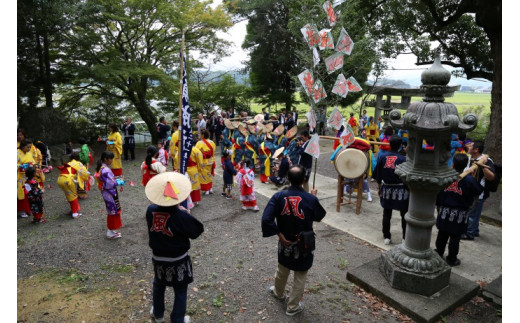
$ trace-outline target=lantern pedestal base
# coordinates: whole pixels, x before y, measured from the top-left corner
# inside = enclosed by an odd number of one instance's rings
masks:
[[[434,322],[439,320],[441,316],[445,316],[477,295],[480,286],[476,283],[453,273],[448,276],[449,282],[447,286],[429,297],[397,289],[392,287],[380,270],[380,266],[381,258],[377,258],[369,262],[352,270],[347,273],[347,280],[351,281],[362,288],[378,297],[386,303],[418,322]]]

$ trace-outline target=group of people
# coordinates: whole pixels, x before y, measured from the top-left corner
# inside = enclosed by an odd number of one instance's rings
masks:
[[[273,286],[268,287],[268,292],[276,299],[286,302],[286,315],[293,316],[304,310],[302,299],[307,274],[313,263],[314,237],[313,222],[321,221],[327,213],[316,197],[317,189],[309,190],[308,183],[312,166],[312,156],[304,152],[311,136],[306,129],[298,133],[298,128],[289,121],[294,115],[281,116],[275,128],[268,115],[262,114],[263,118],[248,118],[243,115],[241,121],[222,120],[224,127],[220,134],[221,158],[220,165],[223,170],[223,196],[232,200],[233,183],[237,183],[243,209],[259,211],[254,190],[255,166],[259,165],[261,182],[282,185],[289,181],[289,187],[273,195],[263,211],[261,226],[263,237],[278,236],[278,265]],[[188,252],[190,246],[189,239],[194,239],[204,232],[204,225],[190,214],[190,209],[201,202],[201,195],[213,194],[213,180],[216,163],[215,157],[216,145],[211,138],[211,132],[204,127],[198,128],[200,138],[193,147],[187,163],[187,171],[185,175],[179,173],[179,124],[175,120],[170,127],[162,117],[161,124],[172,130],[171,137],[160,138],[158,145],[147,147],[147,155],[141,166],[142,184],[151,203],[146,212],[148,231],[154,269],[152,317],[157,321],[164,320],[164,294],[167,286],[173,286],[175,296],[171,322],[186,322],[187,285],[193,281],[192,265]],[[453,169],[462,174],[474,160],[488,167],[479,167],[473,175],[467,175],[439,193],[437,199],[437,225],[439,232],[436,242],[436,250],[442,257],[448,244],[447,263],[452,266],[460,265],[460,261],[457,257],[460,239],[473,239],[478,236],[478,223],[484,200],[489,196],[485,184],[494,179],[493,162],[483,154],[483,142],[462,142],[458,137],[453,139],[463,145],[463,149],[454,144]],[[372,179],[378,183],[378,193],[383,211],[382,229],[385,244],[391,244],[390,222],[393,210],[400,211],[403,240],[406,232],[405,215],[408,209],[409,190],[395,173],[395,167],[406,161],[403,137],[394,133],[389,125],[379,137],[379,129],[372,131],[373,117],[369,117],[364,127],[366,138],[358,137],[356,147],[372,151],[375,162],[370,166]],[[109,126],[111,132],[106,141],[106,148],[97,164],[94,177],[106,205],[107,213],[107,239],[121,238],[121,209],[117,187],[124,184],[121,159],[135,158],[132,123],[129,117],[120,128],[113,124]],[[38,151],[19,129],[18,169],[19,209],[26,214],[32,214],[35,222],[43,222],[43,201],[41,197],[45,176],[38,164]],[[88,147],[84,143],[79,151],[72,149],[69,161],[59,167],[58,185],[63,189],[74,219],[81,216],[78,199],[86,196],[92,182],[88,169],[93,160]],[[291,293],[285,296],[285,289],[290,271],[295,272]],[[372,138],[388,145],[370,145],[367,140]],[[158,133],[167,128],[158,126]],[[124,132],[124,140],[118,130]]]

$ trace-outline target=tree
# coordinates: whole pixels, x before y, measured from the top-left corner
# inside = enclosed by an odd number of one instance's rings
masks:
[[[403,53],[414,53],[417,57],[417,65],[432,64],[435,55],[440,54],[442,63],[456,68],[453,74],[464,75],[469,79],[482,78],[492,81],[492,94],[490,124],[486,140],[486,150],[497,162],[502,160],[502,57],[501,53],[502,41],[502,0],[412,0],[404,2],[396,0],[352,0],[349,5],[358,12],[357,23],[369,26],[370,35],[379,40],[377,49],[384,53],[386,57],[394,57]]]
[[[294,94],[296,88],[293,76],[298,74],[297,67],[297,58],[294,51],[297,40],[287,27],[289,22],[290,16],[289,8],[286,1],[266,0],[257,0],[255,1],[234,1],[228,4],[229,6],[239,18],[248,19],[247,32],[242,48],[250,50],[250,61],[246,64],[249,71],[253,95],[259,99],[260,103],[268,105],[283,104],[289,110],[295,101]]]
[[[157,141],[155,110],[150,104],[150,100],[164,100],[178,103],[178,86],[176,66],[180,66],[180,56],[181,40],[184,32],[187,51],[198,51],[203,59],[211,53],[218,58],[225,54],[228,43],[215,35],[218,30],[224,31],[231,25],[229,16],[221,5],[212,10],[208,1],[172,0],[87,0],[78,5],[77,22],[67,35],[67,42],[64,49],[68,57],[66,67],[75,73],[74,83],[63,89],[62,105],[73,104],[89,96],[106,96],[131,103],[136,109],[151,133],[153,142]]]

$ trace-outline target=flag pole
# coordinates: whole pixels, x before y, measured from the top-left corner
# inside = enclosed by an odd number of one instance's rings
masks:
[[[314,172],[313,181],[313,189],[315,189],[315,181],[316,177],[317,165],[318,159],[316,158],[314,158],[315,162]]]
[[[178,142],[179,146],[179,150],[177,158],[177,164],[180,168],[181,148],[183,143],[182,128],[182,102],[183,82],[184,60],[185,33],[183,29],[182,32],[181,52],[180,73],[180,80],[179,103],[179,125],[178,129],[179,133],[179,137]]]

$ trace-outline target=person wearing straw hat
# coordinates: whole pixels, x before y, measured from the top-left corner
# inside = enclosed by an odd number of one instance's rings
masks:
[[[235,140],[233,144],[233,154],[234,156],[233,163],[236,168],[242,162],[244,153],[245,151],[245,139],[248,134],[248,132],[244,125],[245,124],[239,123],[236,130],[235,129],[234,138]]]
[[[209,139],[210,135],[209,131],[206,129],[200,132],[201,136],[195,147],[201,151],[203,160],[202,167],[202,171],[200,174],[201,191],[205,192],[205,196],[213,193],[212,186],[213,188],[213,182],[214,170],[216,166],[215,161],[215,154],[216,146],[214,142]]]
[[[269,177],[269,181],[273,183],[277,186],[281,186],[285,184],[287,180],[287,174],[290,166],[290,162],[286,155],[283,152],[285,148],[281,147],[277,149],[273,155],[273,159],[278,159],[277,175],[275,177],[274,175]]]
[[[298,130],[297,126],[293,126],[292,128],[288,130],[286,134],[287,140],[286,145],[285,143],[286,148],[284,152],[284,154],[288,156],[291,161],[292,165],[296,165],[298,162],[299,157],[298,148],[298,141],[300,140],[296,135]]]
[[[245,136],[244,147],[245,147],[244,154],[244,159],[251,159],[253,162],[253,169],[257,162],[257,153],[259,145],[256,133],[257,129],[254,125],[251,125],[250,132]]]
[[[157,322],[164,322],[164,299],[166,287],[171,286],[174,291],[174,302],[170,318],[172,322],[190,322],[189,316],[185,316],[187,305],[187,287],[193,280],[193,271],[191,259],[188,253],[190,246],[190,239],[197,239],[204,231],[204,225],[190,214],[189,210],[179,205],[190,195],[191,187],[190,181],[182,174],[175,172],[166,172],[157,175],[149,181],[145,189],[146,196],[152,204],[146,209],[146,217],[149,240],[149,245],[153,252],[152,260],[154,269],[153,292],[153,305],[150,311],[150,315]]]
[[[228,150],[231,150],[233,145],[232,141],[232,137],[234,129],[233,125],[229,119],[224,119],[224,124],[225,126],[220,136],[221,138],[221,165],[225,164],[224,163],[224,152]]]
[[[304,292],[307,275],[309,270],[312,266],[314,249],[308,242],[314,242],[313,222],[319,222],[325,217],[326,212],[316,196],[317,190],[313,189],[312,194],[304,191],[302,186],[305,176],[305,169],[300,165],[294,165],[289,170],[288,176],[291,186],[286,190],[278,192],[272,196],[263,212],[261,223],[263,237],[278,236],[278,265],[273,285],[268,288],[268,294],[281,301],[285,300],[285,289],[290,271],[294,271],[294,279],[291,292],[287,299],[286,315],[293,316],[303,311],[305,305],[301,301]],[[307,242],[306,237],[311,238]]]
[[[260,179],[262,183],[268,183],[268,179],[271,174],[271,165],[272,159],[271,154],[275,151],[275,147],[272,136],[268,133],[263,136],[264,140],[263,139],[259,147],[260,173]]]

